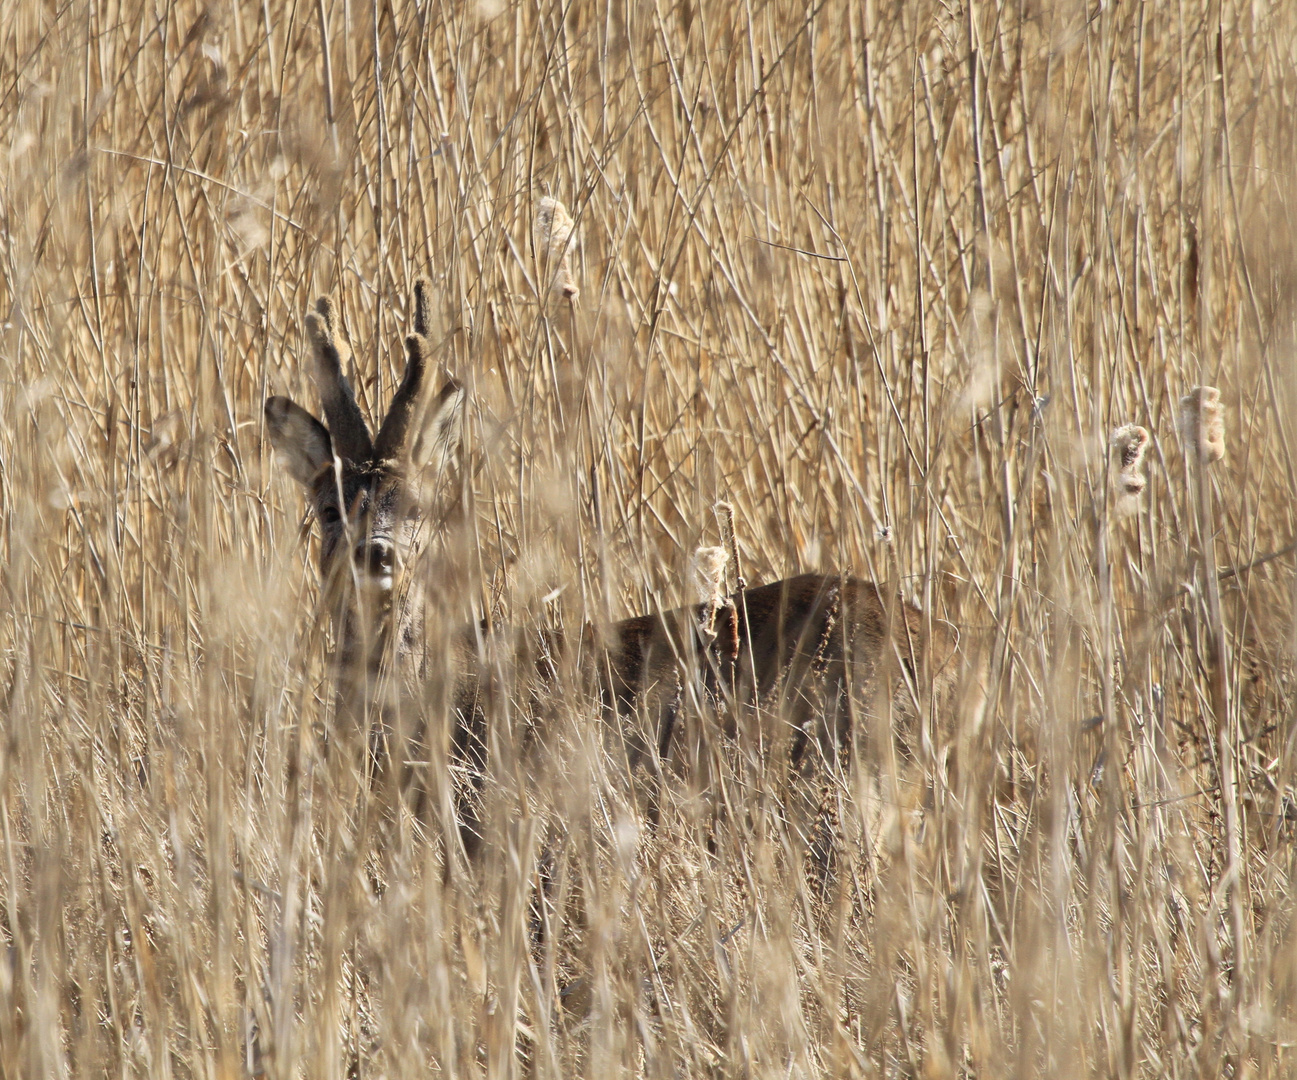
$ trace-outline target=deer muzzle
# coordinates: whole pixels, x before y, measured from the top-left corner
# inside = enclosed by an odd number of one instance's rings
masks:
[[[380,537],[369,537],[357,544],[353,552],[353,559],[359,581],[363,587],[379,592],[386,592],[392,589],[396,560],[396,550],[391,540]]]

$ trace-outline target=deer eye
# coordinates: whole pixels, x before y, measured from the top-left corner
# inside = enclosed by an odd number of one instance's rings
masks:
[[[324,526],[334,526],[342,519],[339,511],[335,506],[327,505],[319,510],[319,516],[321,521]]]

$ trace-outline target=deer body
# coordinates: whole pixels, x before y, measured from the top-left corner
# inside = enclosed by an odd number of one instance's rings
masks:
[[[894,675],[918,676],[924,651],[923,618],[918,610],[894,600],[890,607],[883,591],[873,583],[848,576],[805,574],[736,592],[719,606],[703,604],[625,620],[612,626],[602,651],[595,650],[598,686],[609,713],[616,713],[624,725],[638,715],[648,724],[628,728],[627,746],[631,767],[650,758],[649,740],[655,744],[656,762],[667,759],[689,684],[713,704],[734,706],[756,717],[763,745],[786,752],[794,769],[808,764],[807,751],[814,748],[818,764],[837,764],[849,742],[853,717],[869,713],[891,657],[897,659]],[[902,693],[885,695],[898,705],[902,727],[912,714]],[[728,708],[727,734],[734,734],[735,708]],[[939,629],[943,654],[950,648],[949,636]]]

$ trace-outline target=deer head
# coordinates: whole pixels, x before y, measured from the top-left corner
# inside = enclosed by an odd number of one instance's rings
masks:
[[[282,467],[305,488],[321,530],[321,568],[327,582],[352,579],[361,593],[370,596],[372,609],[386,610],[402,564],[416,535],[422,511],[420,494],[429,479],[435,482],[447,476],[460,450],[465,393],[459,382],[450,379],[429,403],[422,400],[428,359],[429,285],[422,279],[416,282],[414,332],[406,340],[407,361],[404,376],[376,436],[372,437],[342,368],[352,353],[341,332],[335,307],[323,297],[305,320],[315,359],[315,381],[322,400],[324,423],[285,396],[272,396],[264,404],[268,433]]]

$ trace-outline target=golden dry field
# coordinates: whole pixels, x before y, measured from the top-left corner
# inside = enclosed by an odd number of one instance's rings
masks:
[[[1288,0],[860,0],[283,2],[0,2],[0,1077],[1265,1077],[1297,1074],[1297,743],[1294,738],[1297,448],[1297,7]],[[261,406],[277,392],[318,410],[303,316],[321,293],[339,300],[362,408],[380,415],[400,376],[414,278],[432,279],[435,364],[469,389],[459,496],[420,557],[433,646],[472,620],[572,630],[691,601],[694,550],[727,542],[718,503],[731,504],[741,573],[752,584],[814,569],[869,577],[960,635],[957,656],[907,688],[922,723],[900,725],[888,699],[854,730],[851,766],[798,793],[786,762],[697,708],[652,825],[609,720],[574,685],[522,686],[493,702],[484,855],[455,856],[445,737],[426,764],[439,810],[421,817],[388,785],[371,786],[334,720],[332,641],[304,498],[270,453]],[[573,299],[549,289],[534,228],[545,195],[571,211]],[[787,806],[819,800],[833,842],[810,845]],[[1186,424],[1182,400],[1201,385],[1221,394]]]

